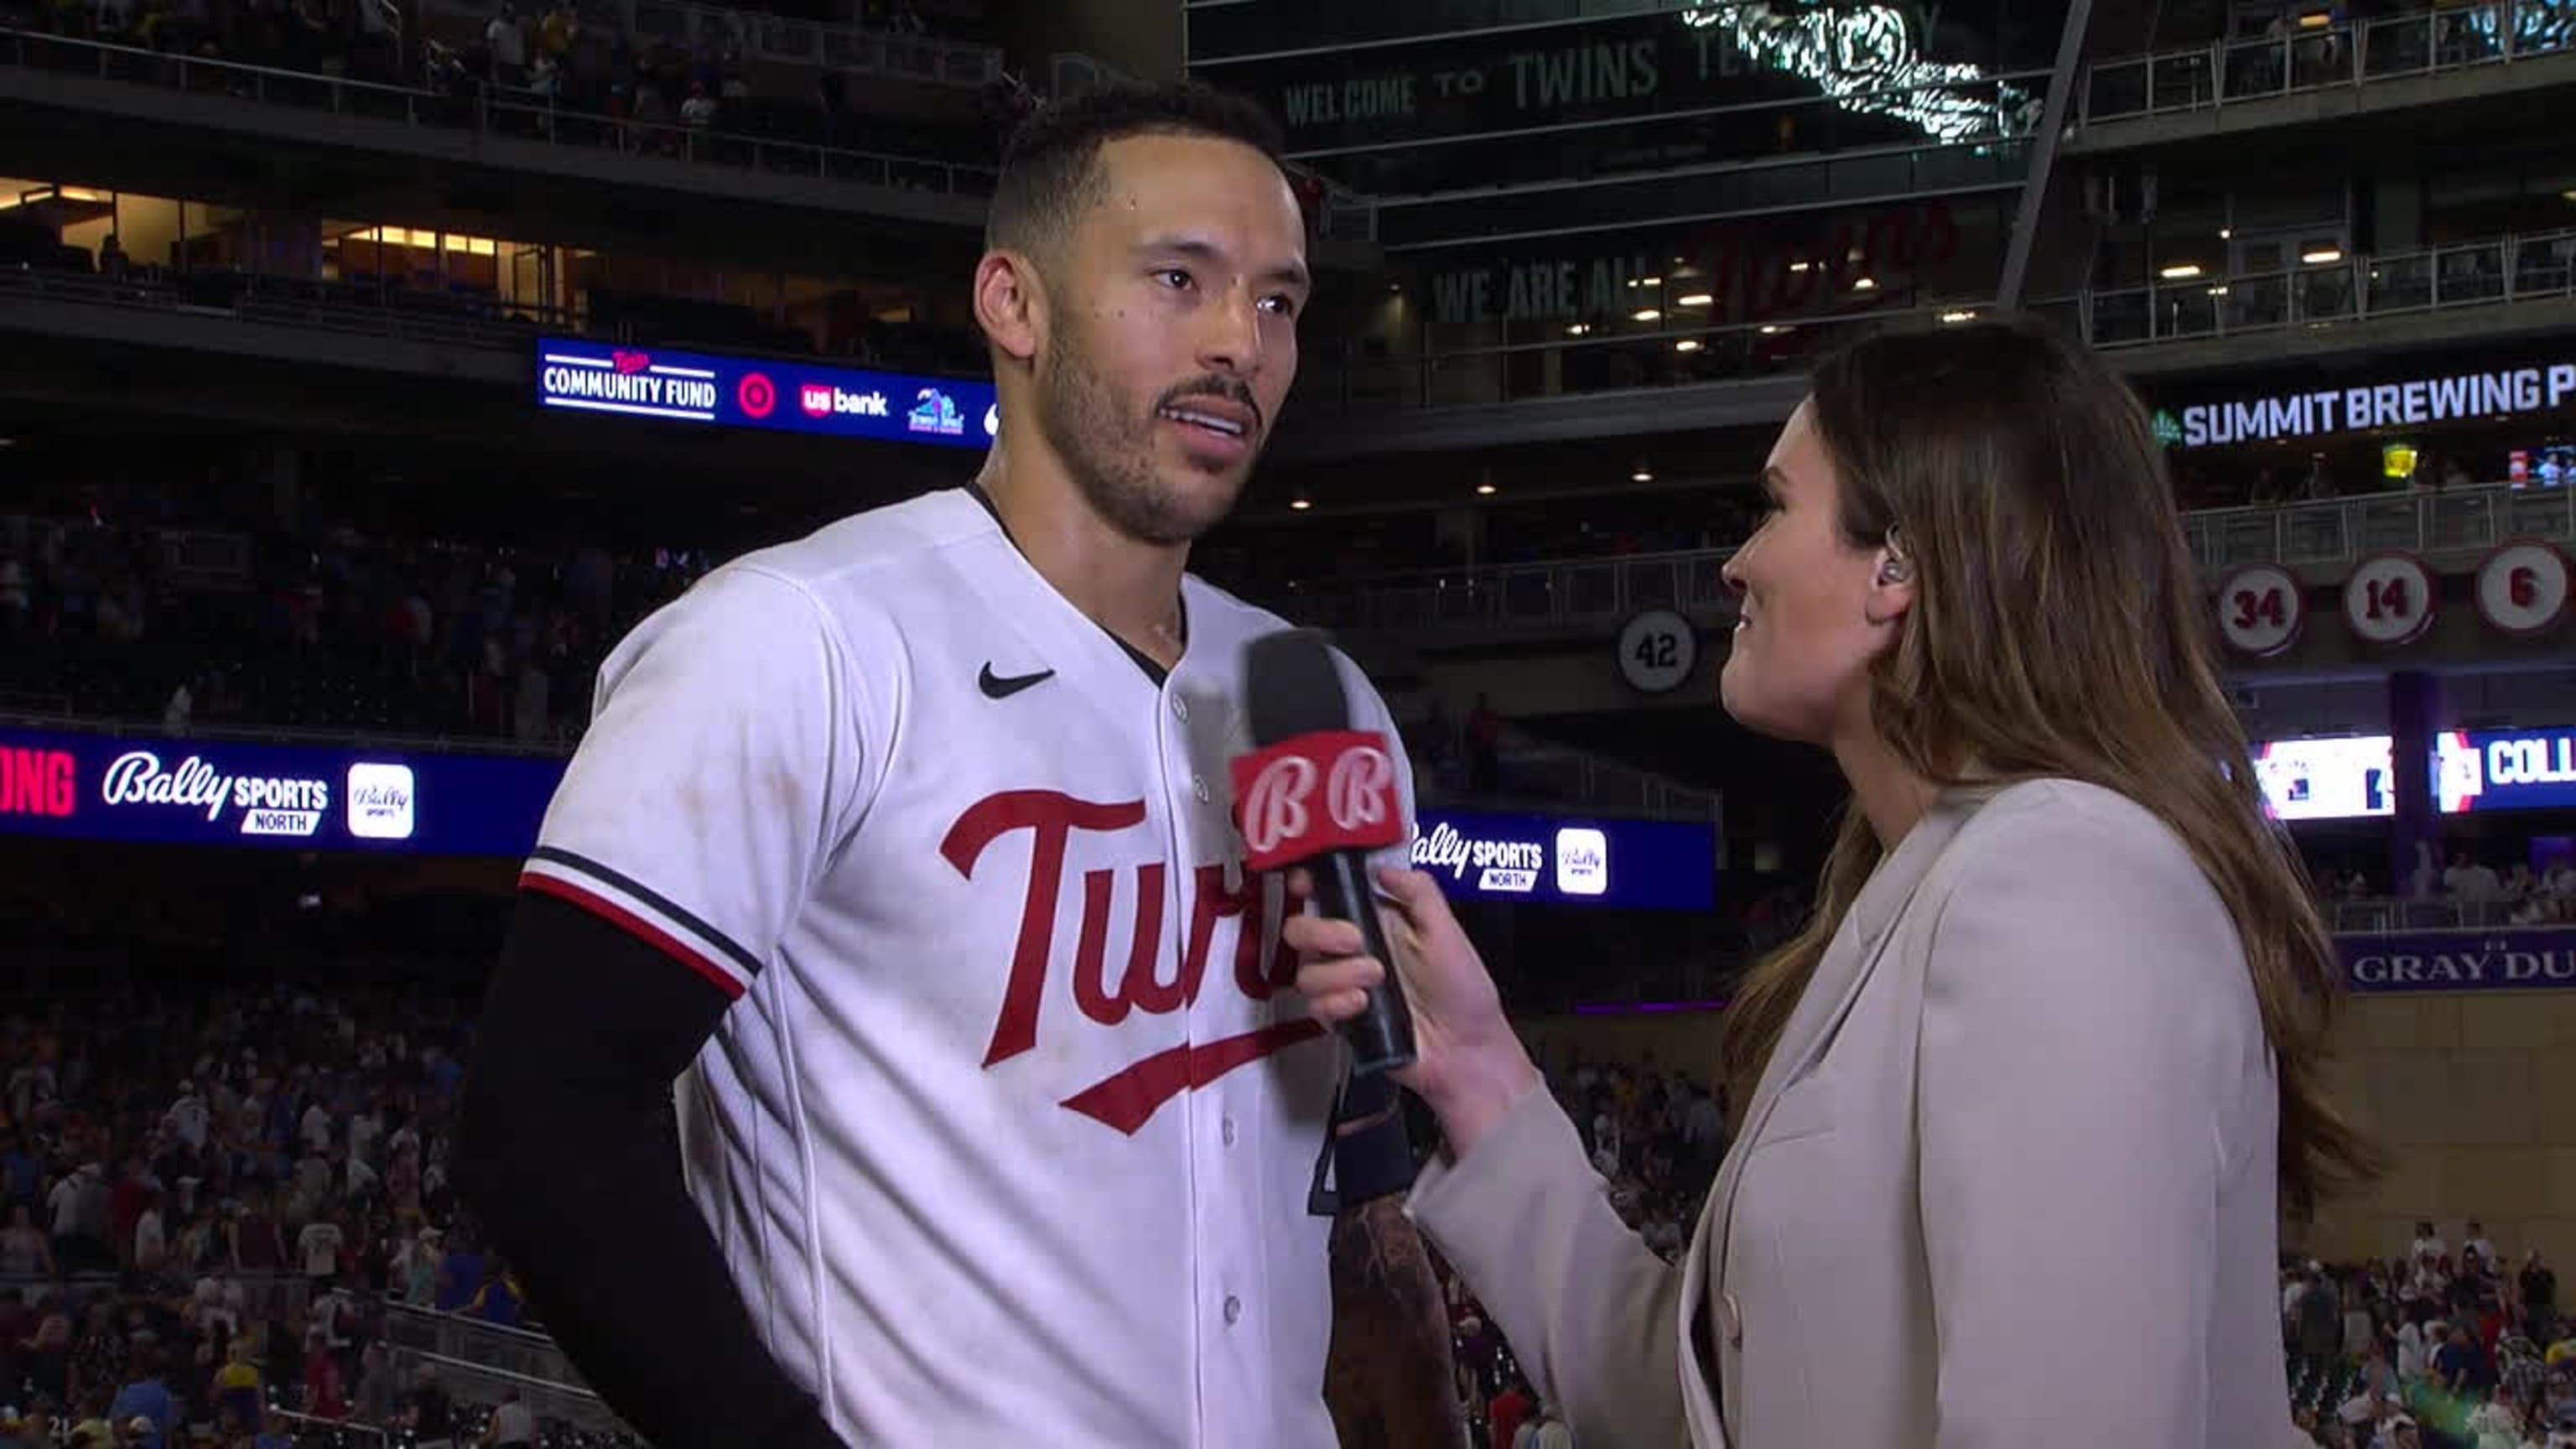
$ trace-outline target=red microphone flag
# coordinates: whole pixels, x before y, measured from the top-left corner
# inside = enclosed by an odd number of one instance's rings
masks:
[[[1231,761],[1237,824],[1247,845],[1247,863],[1255,870],[1269,871],[1307,861],[1329,851],[1348,849],[1371,851],[1402,842],[1404,829],[1395,782],[1395,767],[1384,736],[1374,732],[1343,730],[1301,733]]]

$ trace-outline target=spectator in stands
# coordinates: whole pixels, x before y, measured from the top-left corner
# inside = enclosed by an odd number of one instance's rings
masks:
[[[1518,1370],[1514,1369],[1506,1379],[1501,1391],[1494,1396],[1487,1411],[1492,1449],[1513,1449],[1517,1431],[1537,1407],[1537,1397]]]
[[[2506,1385],[2497,1384],[2484,1404],[2479,1405],[2469,1419],[2467,1427],[2477,1449],[2522,1449],[2524,1423],[2512,1393]]]
[[[690,132],[692,139],[702,147],[706,139],[714,129],[719,110],[718,103],[703,82],[692,83],[688,96],[680,106],[680,119]],[[701,150],[694,154],[704,156],[705,152]]]
[[[2477,1272],[2490,1275],[2499,1271],[2501,1265],[2492,1241],[2488,1239],[2480,1221],[2476,1219],[2467,1219],[2465,1225],[2465,1240],[2463,1250],[2464,1265],[2473,1261]]]
[[[317,1417],[336,1420],[348,1417],[349,1406],[345,1398],[340,1360],[332,1351],[328,1330],[318,1321],[307,1329],[304,1342],[302,1377],[305,1411]]]
[[[74,1346],[71,1361],[70,1397],[86,1407],[95,1396],[99,1407],[92,1417],[103,1412],[107,1400],[123,1385],[128,1364],[128,1346],[113,1320],[113,1306],[106,1298],[91,1301],[81,1333]]]
[[[0,1275],[16,1278],[53,1275],[55,1269],[53,1255],[44,1235],[34,1227],[30,1208],[26,1202],[18,1200],[10,1209],[10,1226],[0,1233]]]
[[[263,1423],[264,1415],[261,1373],[253,1357],[253,1345],[247,1337],[235,1335],[221,1341],[208,1335],[208,1343],[224,1342],[226,1359],[213,1378],[215,1406],[218,1416],[232,1427],[226,1431],[254,1431]]]
[[[504,1391],[501,1403],[495,1409],[489,1424],[478,1442],[485,1449],[532,1449],[537,1442],[535,1417],[515,1387]]]
[[[166,1366],[164,1350],[156,1339],[147,1334],[138,1338],[131,1348],[132,1367],[109,1407],[108,1418],[123,1425],[139,1421],[148,1430],[134,1439],[145,1449],[163,1449],[167,1437],[180,1423],[179,1404],[163,1381]]]
[[[102,1393],[81,1400],[72,1416],[74,1421],[68,1435],[71,1449],[115,1449],[116,1432],[106,1414],[109,1396]]]
[[[134,1273],[145,1282],[157,1280],[168,1264],[168,1244],[164,1213],[165,1195],[157,1190],[148,1195],[136,1220],[131,1245],[131,1262]]]
[[[102,1164],[89,1161],[55,1184],[48,1202],[52,1218],[52,1255],[67,1273],[95,1271],[116,1266],[109,1223],[111,1193]]]
[[[2424,1327],[2412,1314],[2398,1328],[2398,1378],[2403,1382],[2411,1382],[2424,1376],[2424,1369],[2432,1365],[2432,1343],[2424,1332]]]
[[[189,1319],[197,1332],[211,1342],[229,1344],[243,1333],[246,1326],[243,1289],[226,1261],[218,1259],[208,1265],[207,1273],[196,1281],[189,1305]]]
[[[2366,1276],[2355,1272],[2344,1275],[2345,1285],[2341,1295],[2343,1305],[2340,1358],[2344,1364],[2364,1361],[2377,1345],[2377,1329]]]
[[[2453,899],[2467,903],[2486,903],[2503,899],[2502,885],[2495,871],[2489,866],[2473,860],[2466,852],[2454,852],[2450,866],[2444,873],[2443,884],[2446,891]]]
[[[20,1346],[19,1366],[32,1393],[58,1406],[76,1402],[72,1393],[75,1342],[71,1317],[57,1307],[46,1309],[33,1336]]]
[[[2557,1321],[2556,1276],[2537,1249],[2528,1252],[2519,1275],[2518,1285],[2529,1336],[2545,1346],[2554,1338]]]
[[[380,1425],[392,1423],[397,1416],[400,1385],[391,1360],[383,1343],[371,1342],[362,1351],[354,1406],[356,1418],[365,1423]]]
[[[437,1287],[444,1254],[438,1228],[423,1226],[397,1250],[392,1267],[396,1290],[402,1301],[421,1307],[434,1307],[437,1299]]]
[[[317,1294],[339,1279],[340,1255],[345,1242],[345,1235],[338,1221],[327,1214],[307,1223],[299,1236],[299,1260],[304,1274]]]
[[[0,1413],[0,1449],[54,1449],[55,1441],[54,1424],[47,1406],[39,1402],[22,1414],[13,1409]]]
[[[1515,1437],[1514,1449],[1573,1449],[1573,1440],[1570,1427],[1552,1403],[1543,1401]]]
[[[2437,1232],[2433,1223],[2427,1219],[2416,1223],[2415,1235],[2410,1248],[2410,1257],[2419,1263],[2429,1259],[2440,1259],[2447,1254],[2447,1245]]]
[[[419,1371],[403,1415],[404,1425],[412,1431],[417,1449],[454,1449],[456,1422],[453,1402],[431,1367],[423,1366]]]
[[[527,37],[515,5],[506,1],[486,27],[484,41],[490,60],[490,78],[496,86],[518,89],[525,83],[527,60]]]
[[[496,1256],[485,1261],[485,1280],[462,1312],[502,1327],[520,1327],[523,1315],[523,1296],[515,1279]]]
[[[472,1240],[460,1232],[452,1237],[440,1265],[436,1301],[436,1308],[442,1312],[462,1312],[480,1288],[484,1279],[484,1258]]]
[[[1480,795],[1491,795],[1499,789],[1499,754],[1503,719],[1492,706],[1489,696],[1480,691],[1467,720],[1470,791]]]
[[[2454,1325],[2432,1356],[2430,1371],[2433,1380],[2443,1391],[2456,1397],[2469,1394],[2475,1386],[2481,1355],[2467,1327]]]
[[[408,1223],[420,1222],[424,1211],[423,1192],[424,1176],[420,1161],[420,1149],[416,1136],[404,1141],[407,1133],[399,1132],[389,1141],[390,1161],[386,1176],[386,1189],[389,1205],[397,1221]],[[411,1301],[426,1302],[427,1297],[418,1297]]]

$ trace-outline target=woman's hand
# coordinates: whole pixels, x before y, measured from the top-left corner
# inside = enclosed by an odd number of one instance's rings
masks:
[[[1381,918],[1412,1016],[1417,1060],[1393,1074],[1396,1081],[1420,1094],[1441,1118],[1453,1155],[1463,1155],[1540,1077],[1505,1017],[1492,979],[1430,876],[1418,871],[1382,867],[1372,873],[1381,897]],[[1350,922],[1293,914],[1283,926],[1283,938],[1302,955],[1296,984],[1316,1019],[1335,1027],[1363,1012],[1366,991],[1386,981],[1385,965],[1364,955],[1360,930]],[[1311,878],[1302,870],[1292,873],[1288,886],[1292,901],[1302,903],[1311,896]]]

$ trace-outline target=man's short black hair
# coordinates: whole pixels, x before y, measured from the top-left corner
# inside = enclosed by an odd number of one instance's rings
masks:
[[[1156,85],[1119,81],[1041,107],[1020,124],[1009,140],[987,216],[986,245],[1047,256],[1073,229],[1081,214],[1102,197],[1106,185],[1099,163],[1099,150],[1110,142],[1142,135],[1177,135],[1236,141],[1280,164],[1284,138],[1274,120],[1253,100],[1194,82]]]

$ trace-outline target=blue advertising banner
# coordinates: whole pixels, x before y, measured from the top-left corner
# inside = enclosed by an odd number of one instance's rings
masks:
[[[2514,929],[2495,931],[2461,930],[2338,936],[2337,941],[2349,990],[2361,994],[2576,988],[2576,929]]]
[[[381,851],[456,856],[525,856],[564,767],[560,759],[436,754],[0,730],[0,830],[68,838],[171,844],[230,844],[324,851]]]
[[[566,763],[560,758],[448,754],[0,729],[0,831],[92,840],[519,858],[528,854]],[[1714,906],[1716,829],[1706,824],[1430,811],[1423,814],[1411,858],[1439,877],[1453,897],[1705,912]]]
[[[2430,765],[2434,795],[2443,814],[2576,807],[2576,728],[2522,730],[2446,731],[2437,735]],[[2286,821],[2384,816],[2393,813],[2391,739],[2387,734],[2293,738],[2255,744],[2252,763],[2274,817]]]
[[[537,345],[538,402],[546,407],[603,414],[833,435],[874,440],[986,448],[998,430],[997,391],[991,382],[865,371],[794,359],[755,359],[661,349],[625,348],[574,339],[541,338]]]
[[[1542,815],[1494,814],[1434,810],[1421,812],[1411,854],[1413,865],[1434,875],[1453,898],[1706,912],[1714,907],[1717,862],[1715,825],[1615,818],[1578,820]]]
[[[2445,810],[2484,810],[2576,807],[2576,729],[2552,729],[2474,732],[2467,735],[2466,762],[2451,771],[2454,779],[2444,801]],[[2457,743],[2449,743],[2446,752],[2459,750]]]

